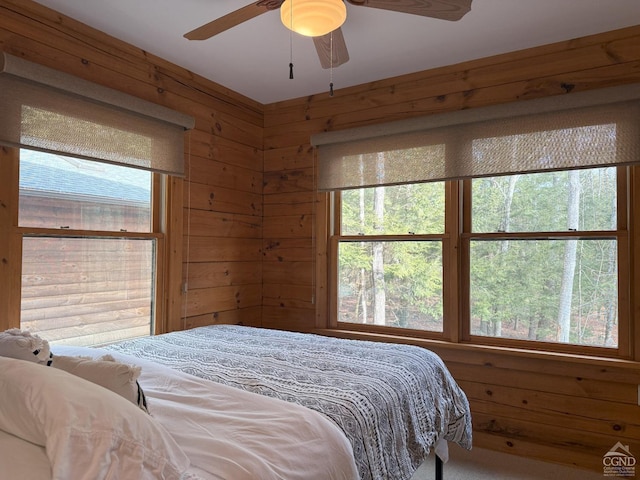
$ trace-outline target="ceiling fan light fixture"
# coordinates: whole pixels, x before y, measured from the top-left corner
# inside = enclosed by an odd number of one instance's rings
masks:
[[[314,37],[326,35],[340,27],[346,19],[346,7],[343,0],[285,0],[280,7],[281,19],[283,25],[295,32],[305,36]]]

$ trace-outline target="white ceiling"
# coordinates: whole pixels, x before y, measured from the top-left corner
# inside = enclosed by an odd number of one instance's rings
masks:
[[[264,104],[315,94],[328,94],[330,71],[321,68],[312,40],[289,32],[281,23],[278,11],[271,11],[205,41],[188,41],[182,34],[251,3],[247,0],[36,0],[41,4],[118,38]],[[347,4],[347,19],[342,28],[350,56],[347,63],[333,70],[333,82],[336,89],[469,60],[640,24],[640,0],[473,0],[471,11],[459,21],[452,22]],[[290,51],[293,55],[294,79],[289,79]]]

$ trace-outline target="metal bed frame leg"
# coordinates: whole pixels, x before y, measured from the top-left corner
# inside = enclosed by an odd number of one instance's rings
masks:
[[[443,480],[443,462],[440,457],[436,454],[435,457],[435,479],[438,480]]]

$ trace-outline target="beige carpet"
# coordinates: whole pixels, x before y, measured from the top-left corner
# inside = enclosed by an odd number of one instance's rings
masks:
[[[449,449],[450,459],[444,466],[444,480],[603,480],[603,474],[515,456],[478,448],[467,451],[455,445],[451,445]],[[411,480],[433,480],[435,476],[435,471],[433,455],[416,471]]]

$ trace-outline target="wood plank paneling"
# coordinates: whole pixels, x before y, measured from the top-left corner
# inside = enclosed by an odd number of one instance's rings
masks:
[[[183,241],[185,246],[183,250],[183,261],[188,263],[211,262],[260,262],[262,255],[262,241],[259,239],[247,239],[216,237],[185,237]],[[255,268],[261,268],[257,264]]]
[[[286,238],[282,239],[277,239],[265,240],[263,247],[264,261],[291,262],[296,262],[300,261],[311,262],[313,259],[313,241],[309,238]]]
[[[260,171],[243,168],[216,161],[207,160],[200,157],[191,156],[188,168],[187,168],[189,175],[193,182],[210,186],[221,186],[239,192],[238,195],[241,196],[243,192],[258,194],[262,193],[262,174]]]
[[[292,146],[264,151],[264,172],[280,172],[286,170],[293,170],[313,167],[314,149],[309,145],[301,145],[297,146]]]
[[[206,314],[211,312],[232,310],[261,305],[262,284],[246,284],[248,285],[214,287],[189,290],[185,296],[187,317]]]
[[[261,193],[252,193],[244,192],[240,196],[236,190],[216,185],[209,185],[191,182],[184,191],[183,200],[186,209],[202,210],[250,215],[260,219],[262,216],[262,197]]]
[[[580,377],[570,377],[566,375],[554,375],[538,372],[528,372],[516,369],[505,369],[482,365],[477,365],[448,361],[447,366],[457,380],[472,382],[479,378],[491,377],[492,385],[513,387],[542,392],[554,393],[568,396],[598,399],[619,403],[625,403],[637,406],[637,386],[629,383],[598,380]]]
[[[304,169],[280,171],[281,172],[268,172],[264,174],[264,188],[263,193],[267,195],[277,193],[281,193],[307,191],[314,191],[314,173],[313,168],[304,168]]]
[[[189,234],[193,236],[199,236],[214,237],[219,236],[224,237],[247,238],[261,238],[262,222],[260,217],[239,214],[221,213],[213,211],[208,211],[196,210],[192,208],[184,220],[184,230],[189,230]]]
[[[183,278],[190,289],[200,289],[210,287],[251,284],[262,284],[262,268],[256,268],[255,262],[218,262],[192,263],[183,271]]]
[[[300,213],[299,215],[283,216],[274,216],[271,221],[267,223],[263,229],[263,233],[266,238],[275,238],[279,239],[286,238],[311,238],[313,227],[313,215],[308,213]]]
[[[254,146],[249,146],[200,130],[195,130],[189,133],[189,141],[187,145],[190,154],[194,156],[229,164],[252,170],[262,171],[262,149]]]
[[[313,285],[289,284],[277,284],[273,283],[263,287],[263,305],[293,308],[313,308],[314,294]]]
[[[314,320],[309,318],[309,309],[307,308],[280,306],[271,306],[267,305],[262,307],[262,326],[267,326],[270,328],[292,330],[294,325],[296,331],[307,332],[313,331],[315,327]]]
[[[312,273],[312,266],[311,262],[265,262],[263,265],[263,282],[266,286],[272,284],[305,285],[315,285],[315,279]]]
[[[316,196],[314,154],[308,139],[313,133],[367,125],[424,115],[568,93],[640,81],[640,26],[336,90],[334,97],[322,94],[263,106],[228,89],[30,1],[0,0],[0,49],[7,52],[193,115],[197,126],[187,137],[186,156],[188,175],[185,181],[171,178],[168,256],[166,299],[168,318],[161,321],[164,329],[179,329],[215,323],[240,323],[304,331],[323,325],[327,305],[316,300],[317,292],[327,292],[326,248],[313,238],[319,224],[327,223],[323,195]],[[602,471],[602,455],[619,440],[629,444],[632,452],[639,452],[637,391],[640,369],[632,362],[503,351],[385,336],[381,340],[411,342],[430,347],[440,355],[469,394],[473,412],[475,445]],[[10,223],[4,198],[0,198],[0,270],[3,278],[16,277],[20,255],[19,247],[4,228]],[[3,300],[2,305],[6,328],[15,326],[16,310]],[[12,299],[17,290],[5,279],[0,290]],[[0,197],[7,193],[6,179],[2,177]],[[373,338],[361,332],[353,338]]]
[[[253,307],[243,308],[218,312],[214,312],[202,315],[191,316],[187,318],[185,322],[182,326],[183,329],[195,328],[196,327],[217,324],[239,324],[257,327],[261,326],[262,308],[259,306]]]
[[[275,217],[282,216],[284,211],[289,215],[304,215],[313,210],[314,191],[304,191],[302,192],[274,193],[265,196],[263,209],[265,217]]]

